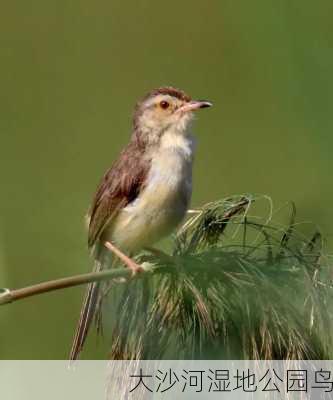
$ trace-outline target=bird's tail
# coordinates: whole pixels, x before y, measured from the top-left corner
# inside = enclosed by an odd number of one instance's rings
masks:
[[[95,282],[88,285],[82,306],[80,316],[75,333],[71,350],[69,359],[73,361],[77,359],[82,349],[84,344],[90,327],[96,313],[98,307],[99,295],[100,283]],[[96,259],[94,267],[94,272],[99,272],[102,268],[102,263]]]

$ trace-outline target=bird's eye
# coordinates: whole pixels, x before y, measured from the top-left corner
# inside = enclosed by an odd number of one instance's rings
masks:
[[[165,110],[169,108],[170,105],[169,102],[168,102],[164,100],[160,102],[160,107]]]

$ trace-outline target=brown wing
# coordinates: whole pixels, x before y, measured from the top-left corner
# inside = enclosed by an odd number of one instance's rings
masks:
[[[117,162],[105,174],[99,187],[98,188],[91,207],[88,240],[89,247],[94,246],[99,239],[105,228],[120,209],[136,199],[140,192],[145,187],[145,181],[150,165],[149,161],[145,159],[145,154],[144,149],[140,148],[137,143],[131,142],[121,154]],[[75,334],[70,355],[71,360],[77,359],[82,349],[92,321],[98,308],[99,290],[100,284],[93,283],[88,285]],[[96,260],[94,271],[102,270],[103,266],[99,260]]]
[[[121,154],[118,160],[105,174],[98,188],[91,207],[88,240],[89,247],[94,245],[106,227],[119,210],[137,198],[144,186],[150,163],[145,157],[144,149],[138,147],[137,142],[131,142]]]

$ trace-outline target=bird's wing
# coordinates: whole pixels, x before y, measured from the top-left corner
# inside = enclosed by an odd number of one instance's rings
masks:
[[[101,235],[106,227],[123,207],[135,200],[144,187],[146,178],[150,167],[150,163],[145,157],[144,150],[134,144],[130,143],[121,154],[118,160],[105,174],[98,188],[91,207],[88,240],[89,247],[94,246],[98,242]],[[99,291],[100,284],[95,282],[88,285],[75,334],[70,355],[71,360],[77,359],[83,347],[90,326],[98,307]],[[100,270],[104,267],[99,260],[95,260],[95,272]]]
[[[100,237],[106,227],[123,207],[135,200],[144,187],[150,164],[146,158],[143,150],[136,145],[130,143],[121,154],[118,160],[105,174],[98,188],[91,207],[90,213],[90,219],[88,237],[88,244],[91,248]]]

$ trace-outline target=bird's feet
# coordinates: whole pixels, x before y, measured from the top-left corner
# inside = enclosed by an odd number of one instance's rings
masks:
[[[104,244],[106,248],[107,248],[117,256],[132,272],[132,276],[133,276],[140,272],[144,271],[144,268],[138,264],[136,262],[126,255],[109,241],[106,241]]]

